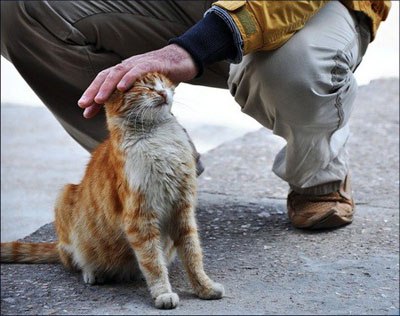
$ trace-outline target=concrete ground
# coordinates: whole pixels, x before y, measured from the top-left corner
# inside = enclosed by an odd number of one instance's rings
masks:
[[[351,123],[352,133],[349,145],[353,186],[357,210],[354,223],[341,229],[316,232],[293,229],[287,218],[285,204],[287,185],[270,172],[273,157],[284,142],[266,130],[257,131],[223,144],[205,154],[202,159],[207,169],[199,179],[199,192],[197,214],[204,253],[205,269],[213,279],[226,285],[226,297],[217,301],[201,301],[193,295],[179,261],[175,262],[170,269],[171,284],[181,299],[178,309],[170,311],[160,311],[154,308],[144,282],[92,286],[84,285],[79,275],[65,271],[61,265],[1,265],[1,314],[8,314],[388,314],[399,315],[399,309],[399,79],[377,80],[360,89]],[[53,224],[48,224],[24,239],[31,241],[49,241],[55,239]],[[66,153],[61,155],[48,168],[65,164],[73,168],[84,165],[81,157]],[[41,191],[31,183],[35,193]],[[32,203],[40,197],[32,197]],[[43,150],[52,150],[44,145]]]

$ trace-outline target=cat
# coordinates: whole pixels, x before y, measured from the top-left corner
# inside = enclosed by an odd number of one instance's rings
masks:
[[[202,254],[195,217],[196,181],[196,170],[193,152],[186,134],[170,111],[175,87],[168,78],[158,73],[150,73],[137,80],[132,88],[126,93],[115,91],[106,104],[105,108],[109,137],[94,150],[81,184],[67,184],[57,200],[55,208],[55,220],[58,242],[33,244],[16,242],[1,243],[1,262],[50,263],[62,262],[66,268],[82,271],[84,283],[92,284],[101,283],[109,279],[128,280],[143,274],[157,308],[164,309],[175,308],[179,301],[178,295],[172,291],[168,276],[167,266],[178,252],[195,293],[202,299],[220,299],[224,294],[224,286],[212,281],[204,272]]]

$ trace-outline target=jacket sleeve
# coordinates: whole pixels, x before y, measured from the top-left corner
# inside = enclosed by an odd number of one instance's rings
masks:
[[[169,40],[168,44],[176,44],[184,48],[191,55],[198,67],[198,73],[196,77],[200,77],[206,67],[218,61],[227,60],[231,62],[235,62],[237,61],[236,57],[239,51],[235,45],[233,36],[230,29],[223,19],[212,13],[207,15],[187,31],[180,36]]]
[[[370,27],[372,36],[371,41],[374,40],[381,21],[385,21],[389,13],[391,6],[391,1],[374,0],[368,1],[352,1],[340,0],[348,9],[365,13],[368,17],[370,21]]]
[[[273,50],[278,48],[284,44],[296,31],[300,30],[313,15],[328,2],[328,0],[310,1],[302,1],[299,0],[295,1],[216,1],[210,11],[216,10],[221,11],[221,8],[233,21],[241,36],[242,42],[242,51],[243,55],[259,50]]]

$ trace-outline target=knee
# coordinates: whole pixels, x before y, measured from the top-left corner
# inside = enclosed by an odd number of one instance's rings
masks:
[[[309,100],[324,95],[329,94],[332,86],[330,80],[333,63],[329,58],[328,54],[322,56],[315,51],[315,45],[313,45],[309,38],[298,34],[295,40],[296,44],[288,42],[287,45],[280,48],[272,53],[272,58],[266,60],[260,63],[260,67],[256,74],[258,80],[267,79],[266,84],[272,86],[279,102],[276,106],[281,106],[286,103],[289,105],[301,104],[303,100]],[[308,104],[302,104],[301,106],[311,107],[316,102],[311,102]]]
[[[31,52],[35,46],[40,47],[46,47],[46,40],[52,37],[46,35],[51,32],[51,27],[45,25],[44,20],[54,13],[49,3],[42,1],[1,1],[1,55],[12,61],[12,60],[19,57],[24,51]],[[25,58],[29,57],[32,54],[26,54]],[[52,26],[56,27],[56,22]]]
[[[20,1],[1,1],[1,55],[7,59],[11,61],[13,55],[18,54],[19,49],[23,47],[26,42],[28,38],[28,30],[31,26],[27,17],[27,13],[25,7],[27,3]]]
[[[11,37],[13,33],[12,31],[14,31],[18,29],[19,28],[15,26],[15,23],[17,19],[17,17],[20,13],[20,9],[21,3],[17,1],[1,1],[1,29],[2,41]]]
[[[356,84],[351,70],[347,65],[346,54],[330,50],[323,51],[312,44],[312,39],[306,37],[302,38],[298,36],[295,43],[288,43],[273,52],[259,52],[247,57],[242,65],[236,66],[231,72],[230,89],[236,100],[242,107],[243,111],[256,119],[269,129],[273,126],[277,117],[290,125],[317,126],[334,129],[339,125],[338,106],[346,103],[340,99],[354,95]]]
[[[10,60],[8,49],[10,41],[11,43],[14,37],[15,40],[14,34],[13,34],[15,30],[18,30],[18,26],[15,26],[15,18],[18,14],[19,6],[19,2],[15,1],[1,1],[1,55],[7,59]]]
[[[328,93],[328,87],[321,88],[321,71],[316,63],[312,59],[306,49],[302,52],[279,50],[271,52],[258,52],[245,57],[244,62],[240,65],[231,67],[230,79],[228,83],[231,93],[242,108],[243,112],[251,116],[268,128],[273,129],[277,114],[281,118],[297,122],[303,124],[308,123],[314,119],[312,113],[318,111],[318,105],[321,95]],[[322,94],[321,90],[325,90]]]
[[[351,69],[351,58],[346,52],[317,46],[309,33],[307,37],[300,35],[295,39],[302,44],[297,44],[297,49],[283,50],[281,62],[272,68],[271,76],[279,79],[274,91],[279,91],[275,107],[277,112],[283,120],[287,119],[291,125],[300,125],[307,128],[333,131],[343,126],[350,115],[357,88],[356,80]]]

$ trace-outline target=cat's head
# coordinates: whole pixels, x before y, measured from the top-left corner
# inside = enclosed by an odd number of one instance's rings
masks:
[[[129,121],[138,121],[150,123],[160,121],[171,116],[171,108],[175,85],[165,76],[158,73],[149,73],[136,80],[133,86],[127,91],[123,93],[116,90],[105,105],[105,109],[107,114],[108,119],[121,119],[126,122]]]

